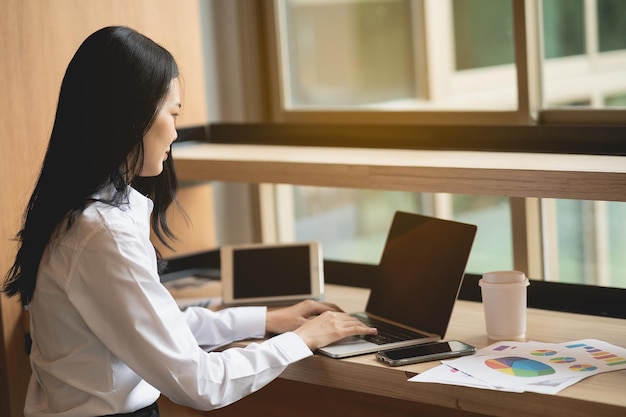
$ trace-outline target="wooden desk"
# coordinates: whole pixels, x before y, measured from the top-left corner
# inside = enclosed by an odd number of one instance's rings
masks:
[[[370,354],[339,360],[317,355],[292,365],[277,380],[258,392],[226,408],[212,412],[211,416],[229,416],[252,412],[256,415],[288,415],[309,416],[320,415],[413,416],[418,415],[441,416],[579,416],[626,416],[626,371],[616,371],[592,376],[554,395],[530,393],[511,393],[440,384],[407,382],[408,377],[440,364],[435,362],[397,367],[388,367],[378,362]],[[527,338],[531,340],[554,343],[590,338],[598,339],[622,347],[626,346],[626,320],[529,309]],[[446,338],[463,340],[480,348],[492,343],[485,335],[482,304],[457,300]],[[331,285],[326,285],[326,299],[339,305],[347,311],[363,311],[369,291],[364,289]],[[219,283],[206,290],[208,295],[219,287]],[[168,417],[168,411],[165,406],[162,415]]]

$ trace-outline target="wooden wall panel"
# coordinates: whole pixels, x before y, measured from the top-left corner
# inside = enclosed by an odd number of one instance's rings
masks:
[[[1,0],[0,5],[0,194],[0,273],[3,279],[16,251],[12,240],[19,226],[21,214],[34,183],[52,126],[60,84],[66,67],[75,51],[86,36],[103,26],[123,24],[130,26],[147,35],[171,51],[179,63],[182,77],[184,109],[180,121],[181,126],[205,125],[208,121],[206,105],[199,0]],[[0,416],[21,416],[26,385],[30,372],[24,349],[21,309],[17,299],[8,299],[2,296],[0,302]]]
[[[164,246],[153,233],[151,237],[152,242],[164,258],[189,254],[215,249],[217,245],[217,240],[215,230],[215,220],[212,184],[208,183],[193,183],[180,186],[176,197],[184,212],[184,216],[177,207],[171,206],[168,210],[168,222],[176,237],[175,241],[170,242],[171,249]]]

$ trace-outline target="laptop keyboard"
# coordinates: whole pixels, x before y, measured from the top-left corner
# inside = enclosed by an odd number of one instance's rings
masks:
[[[377,335],[363,335],[359,337],[365,340],[379,345],[401,341],[424,338],[426,335],[396,326],[387,322],[373,318],[361,313],[355,313],[354,316],[368,326],[377,328],[378,332]]]

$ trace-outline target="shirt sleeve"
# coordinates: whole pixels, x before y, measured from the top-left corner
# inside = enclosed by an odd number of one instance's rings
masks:
[[[244,348],[231,348],[221,352],[206,352],[198,344],[213,346],[223,345],[242,338],[264,336],[265,310],[261,308],[237,308],[216,312],[191,310],[187,313],[181,312],[173,298],[159,280],[154,252],[150,243],[126,226],[117,228],[109,226],[92,235],[80,255],[79,261],[66,290],[70,299],[98,339],[117,357],[142,378],[177,403],[204,410],[225,406],[261,388],[279,375],[290,364],[313,354],[298,336],[291,332],[276,336],[260,343],[252,343]]]
[[[213,311],[203,307],[189,307],[182,313],[186,322],[199,345],[206,350],[212,350],[230,343],[234,341],[250,338],[262,338],[265,334],[265,320],[267,311],[266,307],[235,307],[217,311]]]

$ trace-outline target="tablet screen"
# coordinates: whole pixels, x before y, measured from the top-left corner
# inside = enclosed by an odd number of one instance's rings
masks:
[[[305,243],[270,245],[262,244],[225,246],[221,249],[223,298],[225,304],[248,304],[257,303],[266,304],[280,302],[296,301],[309,298],[319,299],[323,289],[322,259],[318,242],[307,242]]]

